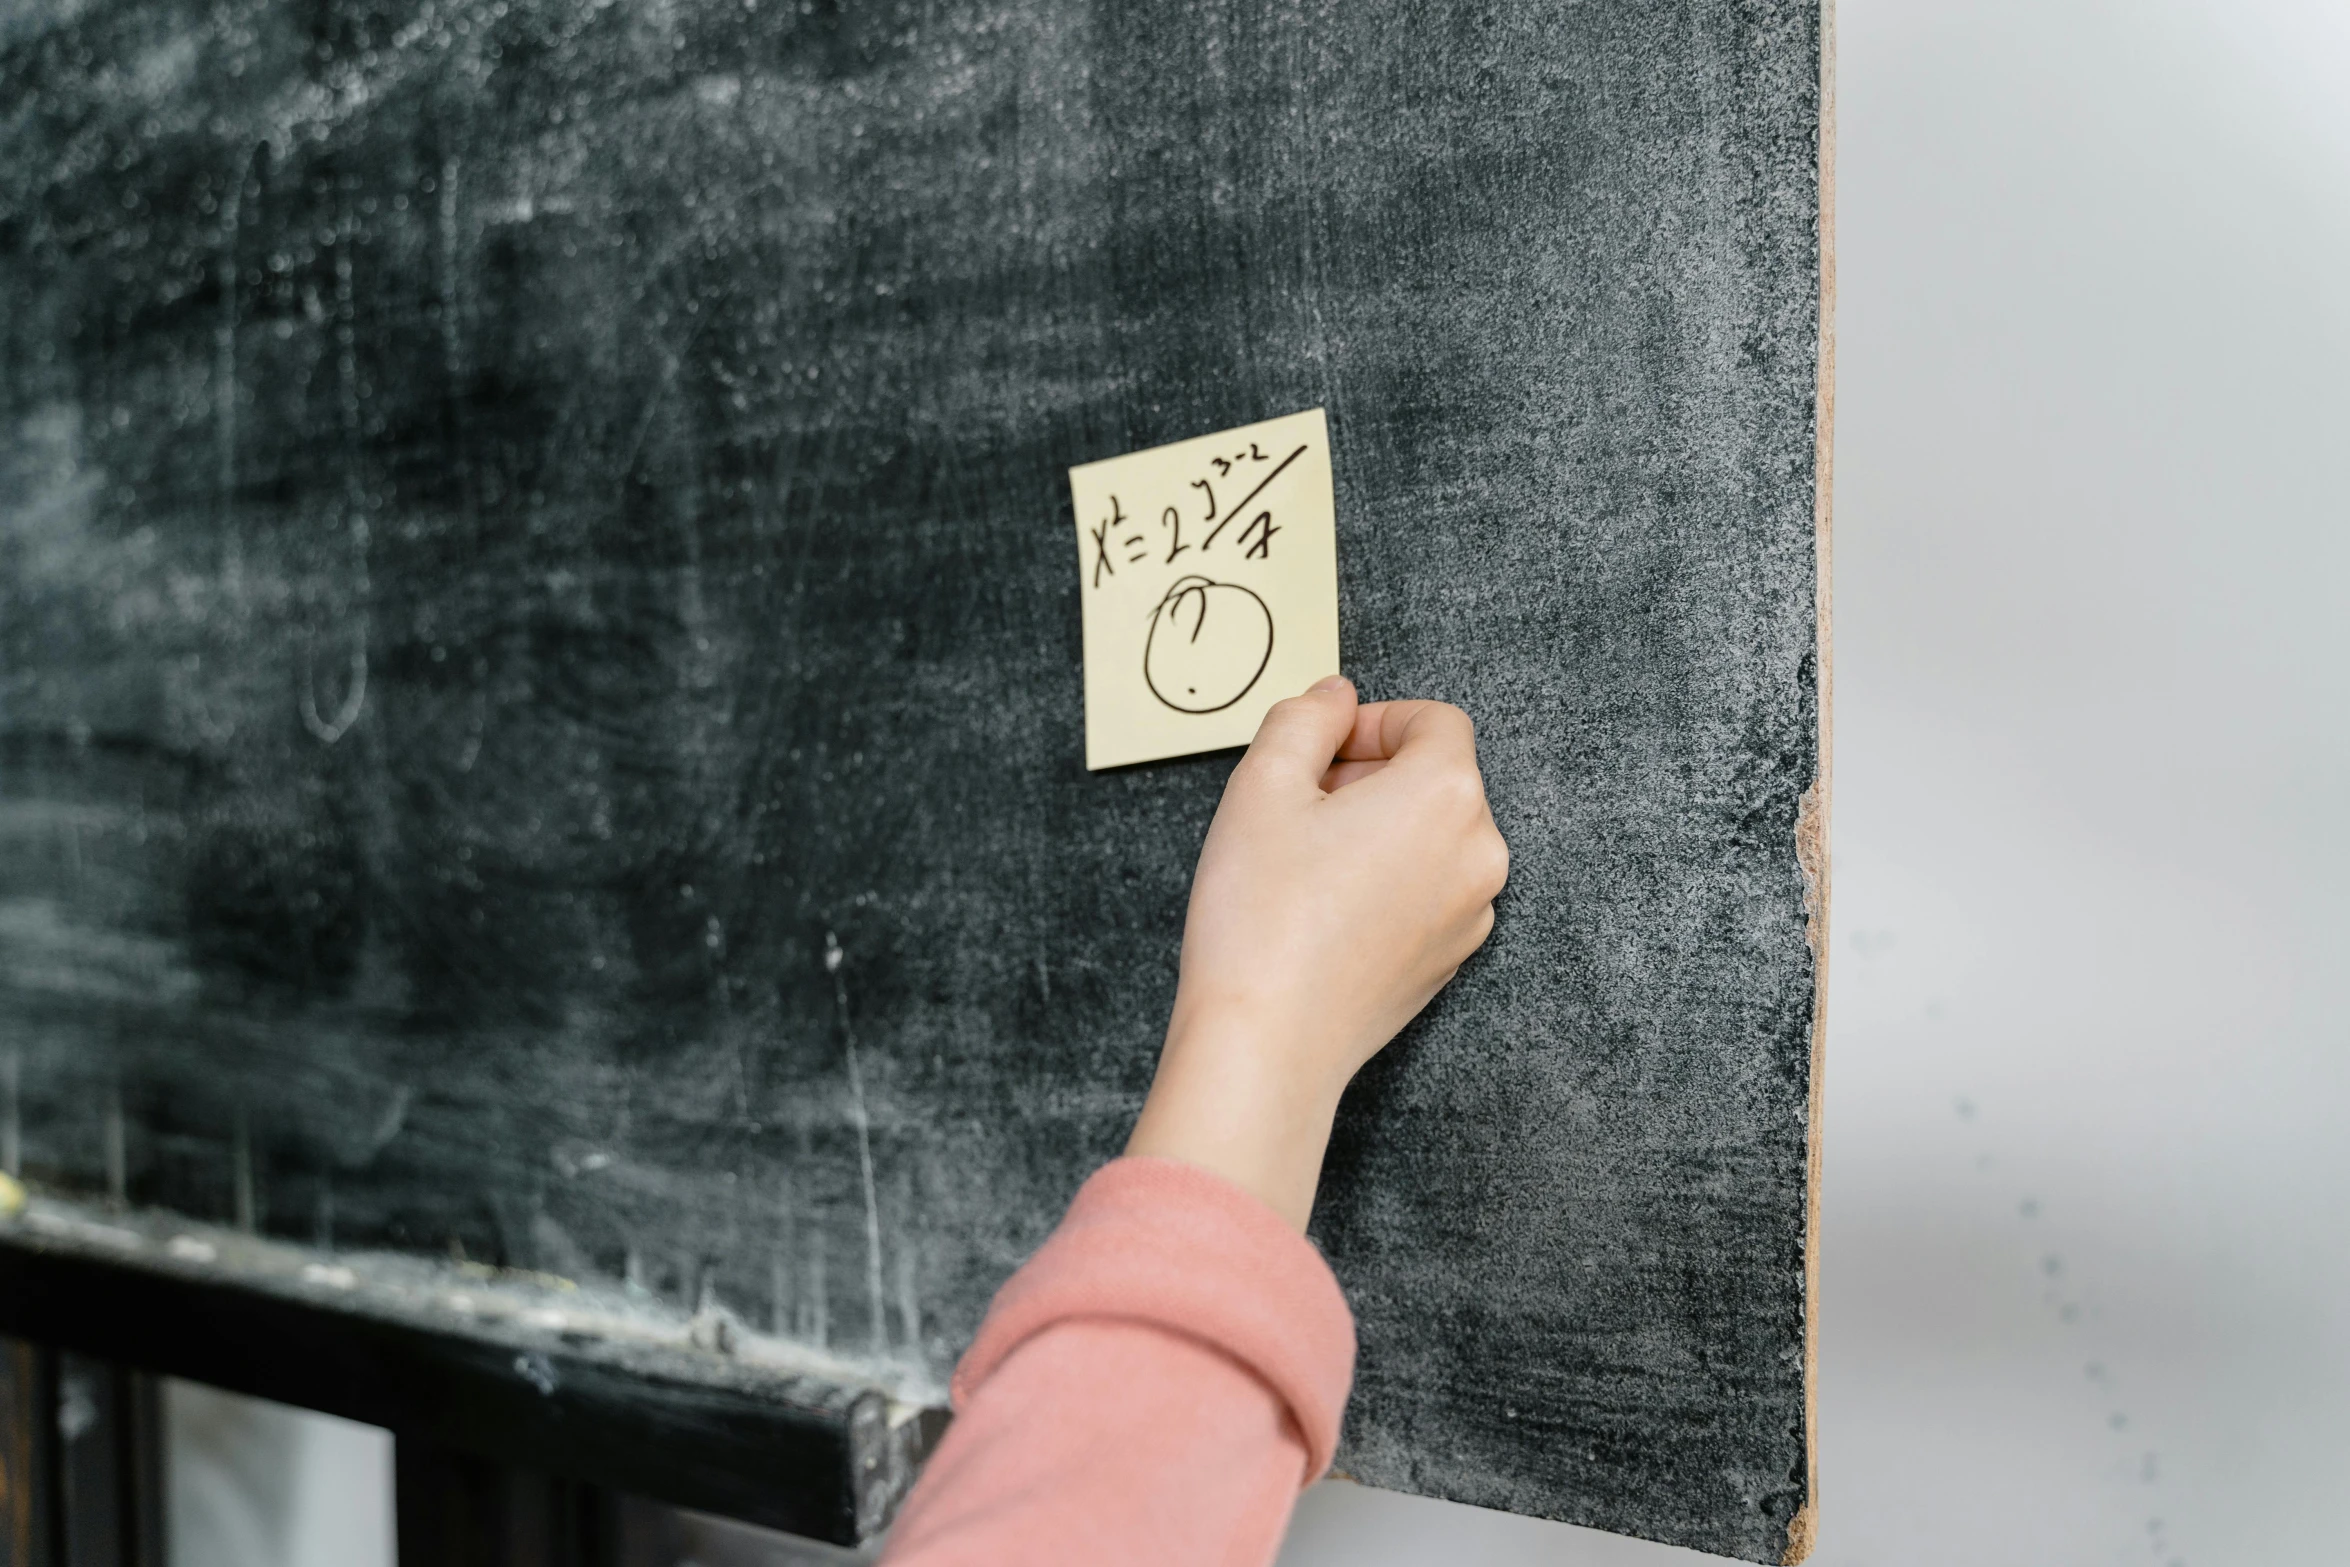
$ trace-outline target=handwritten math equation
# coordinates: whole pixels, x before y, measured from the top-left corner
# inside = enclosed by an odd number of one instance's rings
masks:
[[[1223,540],[1226,559],[1271,559],[1272,541],[1282,531],[1271,504],[1258,504],[1275,480],[1310,449],[1309,442],[1278,456],[1253,441],[1240,453],[1206,456],[1188,489],[1196,493],[1161,506],[1155,527],[1128,514],[1115,491],[1109,495],[1109,514],[1089,526],[1094,549],[1090,585],[1097,590],[1117,574],[1117,566],[1171,565],[1195,550],[1202,564]],[[1237,502],[1220,503],[1219,488],[1224,495],[1239,494]],[[1234,521],[1242,521],[1238,533],[1227,536]],[[1196,514],[1186,519],[1186,505],[1195,506]]]

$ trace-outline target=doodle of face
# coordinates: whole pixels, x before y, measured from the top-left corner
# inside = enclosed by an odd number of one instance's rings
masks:
[[[1239,701],[1252,688],[1270,660],[1274,632],[1270,612],[1260,597],[1247,588],[1190,574],[1175,581],[1155,608],[1144,654],[1145,681],[1161,702],[1182,713],[1203,714],[1219,711]]]

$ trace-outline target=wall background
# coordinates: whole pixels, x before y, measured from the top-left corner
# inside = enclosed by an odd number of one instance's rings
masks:
[[[1821,1355],[1822,1567],[2202,1567],[2336,1562],[2350,1434],[2350,898],[2350,79],[2350,12],[2329,0],[1846,0],[1841,8],[1835,876]],[[181,1567],[385,1562],[388,1458],[378,1434],[265,1410],[205,1426],[179,1397]],[[1526,1520],[1331,1484],[1308,1496],[1282,1567],[1435,1562],[1653,1567],[1704,1558]],[[295,1482],[270,1505],[222,1443],[280,1442]],[[205,1554],[238,1505],[279,1520],[250,1525],[235,1555]]]

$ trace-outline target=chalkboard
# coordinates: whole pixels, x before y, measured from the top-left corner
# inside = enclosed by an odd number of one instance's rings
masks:
[[[0,19],[0,1127],[37,1200],[4,1234],[20,1254],[107,1254],[151,1277],[496,1348],[476,1369],[546,1392],[569,1362],[636,1335],[675,1362],[611,1393],[655,1410],[700,1376],[758,1402],[758,1373],[863,1389],[913,1431],[991,1296],[1130,1126],[1171,998],[1187,878],[1230,754],[1087,774],[1067,466],[1307,408],[1326,409],[1335,470],[1343,657],[1367,695],[1448,698],[1471,712],[1514,871],[1491,944],[1349,1096],[1313,1229],[1359,1314],[1362,1352],[1339,1468],[1363,1481],[1775,1561],[1810,1538],[1809,1293],[1822,774],[1823,14],[1815,0],[1560,3],[685,0],[35,0]]]

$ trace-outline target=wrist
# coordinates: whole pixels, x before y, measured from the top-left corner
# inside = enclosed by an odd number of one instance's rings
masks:
[[[1257,997],[1202,998],[1179,989],[1161,1051],[1161,1071],[1174,1062],[1188,1071],[1209,1071],[1248,1090],[1264,1101],[1333,1114],[1352,1072],[1339,1064],[1347,1057],[1339,1042],[1332,1039],[1327,1018],[1287,1016],[1282,1008]]]

